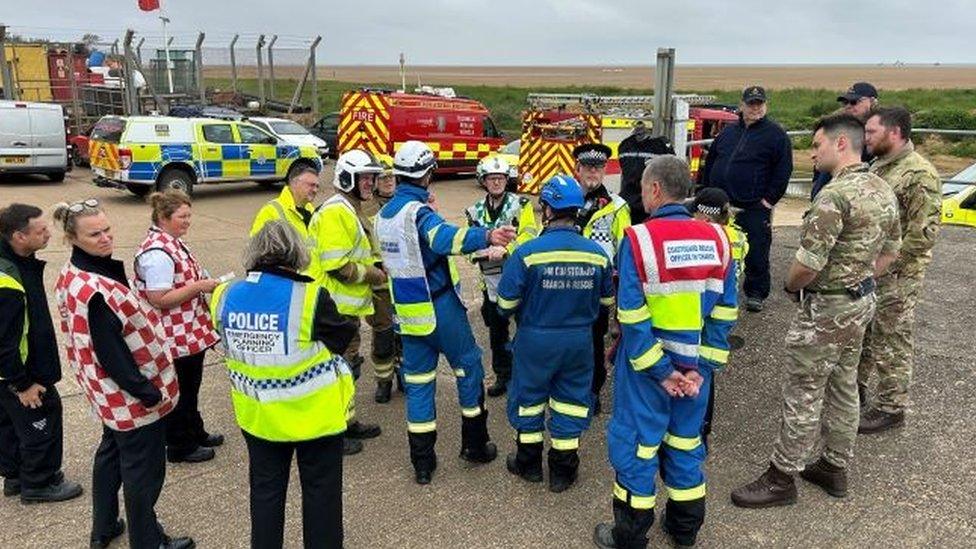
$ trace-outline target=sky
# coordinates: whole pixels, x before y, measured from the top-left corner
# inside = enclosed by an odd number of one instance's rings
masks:
[[[225,46],[236,32],[241,35],[238,48],[253,50],[258,34],[279,34],[278,49],[302,48],[317,34],[324,38],[317,51],[319,63],[339,65],[396,65],[400,51],[414,65],[653,65],[657,47],[676,47],[678,64],[735,64],[944,63],[976,63],[976,0],[886,0],[727,1],[717,0],[569,0],[399,0],[395,1],[277,0],[160,0],[175,44],[192,45],[198,31],[207,33],[206,46]],[[89,31],[111,40],[131,27],[150,44],[163,42],[159,12],[140,12],[136,0],[0,0],[0,20],[15,34],[61,40],[76,39]]]

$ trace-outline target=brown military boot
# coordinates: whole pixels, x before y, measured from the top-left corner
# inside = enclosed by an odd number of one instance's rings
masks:
[[[737,506],[747,508],[763,508],[795,504],[797,496],[797,490],[792,476],[779,470],[776,466],[770,463],[769,468],[757,480],[733,490],[731,494],[731,501]]]
[[[872,434],[903,426],[905,422],[904,412],[889,413],[873,408],[864,413],[861,417],[858,429],[858,434]]]
[[[845,469],[836,466],[828,462],[825,458],[821,457],[818,461],[807,466],[804,470],[799,473],[800,477],[818,486],[830,495],[834,497],[841,498],[846,497],[848,492],[848,481]]]

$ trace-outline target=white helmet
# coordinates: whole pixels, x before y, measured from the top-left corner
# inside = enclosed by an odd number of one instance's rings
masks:
[[[384,171],[382,167],[370,154],[363,150],[359,149],[354,149],[341,154],[336,162],[334,173],[333,185],[338,189],[343,192],[349,193],[356,189],[357,183],[357,178],[359,174],[378,174]]]
[[[404,143],[395,155],[393,165],[393,171],[394,175],[407,177],[415,179],[421,178],[431,170],[436,168],[437,164],[435,156],[432,150],[425,143],[418,141],[412,140]]]
[[[479,182],[483,184],[485,176],[493,174],[499,174],[507,177],[511,177],[511,168],[508,162],[499,156],[484,157],[478,164],[476,170],[476,176]]]

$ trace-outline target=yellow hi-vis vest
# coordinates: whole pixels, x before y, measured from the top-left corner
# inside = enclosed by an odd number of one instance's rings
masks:
[[[394,307],[396,332],[402,335],[425,336],[434,332],[437,323],[429,285],[421,252],[416,220],[419,210],[426,205],[418,201],[412,201],[402,207],[392,218],[385,218],[381,215],[377,216],[375,229],[384,265],[390,277],[391,296]],[[446,257],[454,290],[460,299],[460,278],[453,257]]]
[[[745,234],[739,226],[732,220],[729,221],[723,228],[730,242],[731,253],[731,257],[735,264],[736,274],[737,280],[742,280],[744,272],[744,259],[748,252],[749,248],[748,242]]]
[[[322,204],[309,223],[309,248],[313,257],[310,271],[316,279],[321,281],[335,302],[339,312],[346,315],[363,317],[373,314],[372,288],[364,279],[367,268],[376,263],[369,240],[353,207],[343,195],[337,193]],[[356,269],[353,281],[344,282],[329,273],[343,267],[348,263],[352,263]]]
[[[22,363],[26,362],[28,354],[28,332],[29,326],[28,319],[29,315],[26,309],[26,291],[20,282],[16,278],[0,271],[0,288],[5,288],[14,290],[19,292],[23,295],[25,306],[25,310],[23,328],[19,344],[20,359]]]
[[[264,204],[257,214],[248,235],[252,237],[258,233],[267,222],[274,220],[283,220],[292,225],[303,239],[308,238],[308,230],[302,217],[297,211],[297,205],[289,187],[285,185],[278,197]],[[315,211],[315,207],[311,204],[306,204],[304,209],[311,213]]]
[[[581,231],[583,236],[592,240],[604,250],[608,257],[615,260],[620,243],[623,239],[625,229],[631,226],[631,221],[629,207],[626,201],[617,194],[610,193],[611,201],[602,208],[596,211]]]
[[[324,343],[312,339],[314,318],[321,287],[318,283],[295,281],[272,273],[250,272],[245,279],[221,284],[215,289],[211,302],[211,311],[215,329],[219,332],[232,387],[232,400],[237,422],[244,431],[262,439],[272,441],[302,441],[340,433],[346,430],[347,410],[354,394],[352,374],[348,364],[340,355],[333,356]]]

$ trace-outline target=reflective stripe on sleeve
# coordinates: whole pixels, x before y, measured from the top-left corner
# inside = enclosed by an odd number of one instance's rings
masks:
[[[618,309],[617,314],[618,320],[623,324],[634,324],[648,320],[651,318],[650,313],[647,307],[642,305],[639,309]]]
[[[701,358],[720,364],[727,364],[730,351],[703,345],[699,347],[699,354]]]
[[[738,317],[738,307],[729,307],[718,305],[716,305],[711,312],[710,317],[717,320],[730,321],[736,321]]]
[[[650,368],[663,358],[664,354],[662,343],[658,342],[644,353],[636,358],[630,360],[631,364],[635,371],[641,371]]]
[[[498,306],[503,309],[512,309],[516,308],[520,303],[520,298],[512,299],[506,299],[499,295],[497,299]]]

